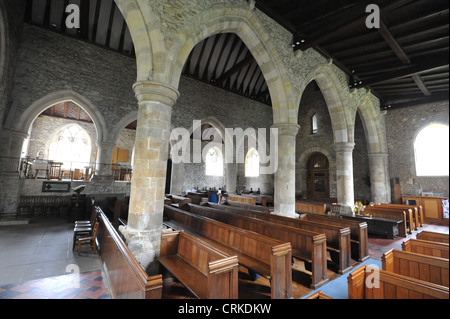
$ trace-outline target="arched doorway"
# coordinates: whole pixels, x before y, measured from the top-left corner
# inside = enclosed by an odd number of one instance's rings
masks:
[[[329,162],[327,158],[324,154],[316,152],[311,155],[308,159],[306,165],[308,173],[307,174],[307,190],[308,198],[313,199],[318,199],[329,198]]]

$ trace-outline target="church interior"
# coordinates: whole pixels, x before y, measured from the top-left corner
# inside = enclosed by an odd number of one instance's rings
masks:
[[[449,299],[449,97],[448,30],[449,2],[445,0],[302,1],[284,0],[0,0],[0,295],[0,299],[265,299]]]

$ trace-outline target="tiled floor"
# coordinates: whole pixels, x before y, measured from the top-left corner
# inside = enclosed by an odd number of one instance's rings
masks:
[[[371,235],[369,238],[369,254],[372,258],[376,259],[381,260],[382,254],[391,249],[396,249],[401,250],[401,244],[408,238],[416,238],[416,233],[424,230],[438,232],[449,233],[449,226],[436,224],[426,224],[417,231],[415,231],[406,238],[401,237],[397,237],[393,240],[389,239],[375,237]]]
[[[99,270],[80,274],[71,274],[60,276],[34,280],[23,283],[11,284],[0,287],[0,299],[111,299],[108,289],[103,280],[102,274]]]
[[[61,219],[47,218],[41,217],[26,225],[18,225],[0,226],[0,299],[19,298],[53,298],[57,299],[68,298],[105,298],[105,293],[109,297],[108,292],[101,278],[101,263],[98,254],[91,251],[83,252],[79,257],[77,252],[72,250],[73,224]],[[79,278],[79,283],[75,282]]]

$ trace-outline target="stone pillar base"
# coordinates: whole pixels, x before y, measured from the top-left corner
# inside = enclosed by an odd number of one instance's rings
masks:
[[[149,230],[141,230],[131,229],[130,227],[120,226],[119,231],[123,235],[125,239],[129,249],[133,255],[141,265],[147,272],[149,274],[158,273],[159,267],[157,263],[155,262],[157,257],[159,256],[160,244],[160,240],[162,231],[161,229]]]

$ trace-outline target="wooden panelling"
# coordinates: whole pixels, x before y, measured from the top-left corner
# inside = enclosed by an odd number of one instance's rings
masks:
[[[149,276],[130,251],[99,207],[95,207],[99,212],[100,225],[97,237],[100,257],[110,292],[114,299],[161,299],[162,295],[162,275],[158,275]]]
[[[448,259],[447,259],[398,250],[392,249],[382,255],[382,260],[383,270],[429,282],[448,287],[449,285],[449,276]]]

